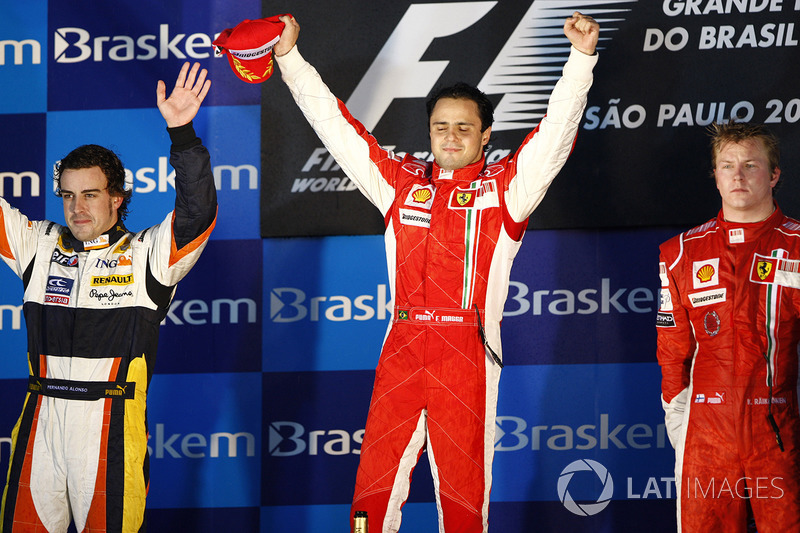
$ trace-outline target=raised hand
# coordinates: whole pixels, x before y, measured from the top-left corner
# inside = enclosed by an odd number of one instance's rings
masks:
[[[578,50],[588,55],[594,55],[599,36],[599,24],[591,17],[575,11],[571,17],[566,19],[564,26],[564,32],[574,47]]]
[[[279,18],[285,25],[284,29],[281,35],[279,42],[274,46],[273,51],[276,56],[282,56],[289,52],[295,44],[298,38],[300,27],[296,20],[290,15],[284,15]]]
[[[172,92],[167,99],[166,94],[166,86],[162,79],[158,81],[156,90],[157,96],[157,105],[169,128],[176,127],[187,124],[193,120],[211,86],[211,81],[206,79],[207,69],[200,70],[200,63],[195,63],[189,70],[190,62],[185,62],[181,69]]]

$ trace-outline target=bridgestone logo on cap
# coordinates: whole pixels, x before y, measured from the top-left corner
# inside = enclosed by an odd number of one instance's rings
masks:
[[[233,56],[240,59],[247,60],[256,59],[265,56],[270,53],[273,47],[279,40],[280,35],[257,49],[241,50],[236,50],[228,49],[229,53]]]

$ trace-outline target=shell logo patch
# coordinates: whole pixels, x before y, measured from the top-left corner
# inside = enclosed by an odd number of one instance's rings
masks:
[[[696,273],[697,277],[702,283],[706,283],[711,280],[714,275],[715,271],[714,267],[711,265],[705,265]]]
[[[415,202],[421,203],[425,203],[432,198],[432,192],[428,189],[418,189],[412,193],[412,197]]]
[[[692,282],[694,289],[701,289],[719,285],[719,258],[714,258],[701,261],[693,261],[692,270],[693,277]]]
[[[430,210],[432,206],[435,191],[432,185],[425,185],[415,184],[411,189],[407,195],[404,204],[405,205],[420,209]]]

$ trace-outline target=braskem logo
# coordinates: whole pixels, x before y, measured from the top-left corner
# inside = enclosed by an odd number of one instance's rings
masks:
[[[264,339],[270,339],[271,346],[280,346],[280,350],[267,349],[265,344],[263,368],[269,372],[373,369],[390,319],[391,294],[387,278],[382,238],[376,236],[328,237],[324,239],[265,239],[263,249],[264,285]],[[285,357],[290,353],[313,354],[313,357]]]
[[[349,431],[342,429],[325,429],[307,430],[302,423],[291,421],[274,421],[269,423],[269,435],[268,454],[274,457],[289,457],[304,454],[312,456],[321,455],[327,455],[334,456],[352,454],[360,455],[360,446],[363,439],[364,429]]]
[[[549,425],[539,424],[529,424],[524,418],[517,416],[499,415],[496,419],[496,438],[495,450],[499,452],[510,452],[527,449],[532,451],[547,450],[555,451],[625,449],[643,450],[652,449],[663,449],[669,445],[666,434],[665,424],[660,423],[655,426],[642,422],[632,424],[612,422],[610,414],[602,412],[599,416],[599,424],[586,423],[578,425],[563,423]]]
[[[169,87],[183,61],[198,62],[211,71],[214,87],[203,105],[252,105],[260,103],[260,87],[240,83],[235,76],[231,76],[225,58],[215,58],[212,43],[219,31],[242,21],[242,12],[252,12],[258,6],[251,0],[215,2],[212,17],[207,9],[199,9],[190,1],[161,2],[129,0],[119,0],[110,5],[98,6],[92,3],[50,2],[42,19],[47,21],[43,43],[48,42],[47,57],[47,104],[50,111],[83,109],[88,101],[93,109],[147,108],[153,106],[152,93],[156,79],[164,79]],[[94,79],[92,84],[79,83],[83,79]],[[126,91],[114,90],[123,85]]]
[[[666,484],[674,468],[674,454],[667,435],[660,403],[660,369],[656,363],[648,364],[558,365],[507,365],[498,401],[495,441],[494,477],[504,479],[504,483],[493,485],[492,494],[499,502],[522,498],[534,501],[553,501],[556,497],[556,484],[567,464],[588,458],[599,462],[607,469],[615,483],[614,499],[645,499],[668,498],[675,490]],[[563,477],[562,484],[568,483],[568,492],[578,505],[597,503],[603,487],[593,469],[575,471],[572,483]],[[608,391],[629,391],[625,394],[609,394]]]
[[[215,35],[198,32],[189,34],[171,29],[169,23],[158,24],[157,30],[139,35],[93,35],[91,31],[81,27],[62,27],[55,29],[53,36],[54,40],[54,58],[57,63],[78,63],[86,61],[100,62],[107,61],[125,62],[132,61],[148,61],[156,59],[181,59],[186,60],[211,58],[213,52],[212,43]]]
[[[277,323],[287,323],[301,321],[317,322],[321,321],[340,322],[350,321],[385,320],[390,317],[390,302],[387,285],[383,284],[378,284],[373,294],[364,294],[353,297],[342,295],[331,295],[327,296],[317,295],[309,296],[304,290],[294,287],[277,287],[272,289],[270,293],[270,320]]]
[[[227,457],[234,458],[241,456],[252,457],[256,456],[256,439],[254,434],[248,432],[240,431],[235,433],[226,431],[212,433],[208,435],[196,432],[183,433],[168,433],[164,424],[157,423],[155,427],[155,431],[148,436],[148,449],[152,459],[161,459],[167,457],[178,459],[194,459]]]

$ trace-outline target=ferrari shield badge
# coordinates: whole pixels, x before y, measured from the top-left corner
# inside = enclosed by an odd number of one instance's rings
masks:
[[[772,262],[768,261],[758,261],[756,270],[758,276],[762,281],[768,278],[772,270],[773,266]]]

